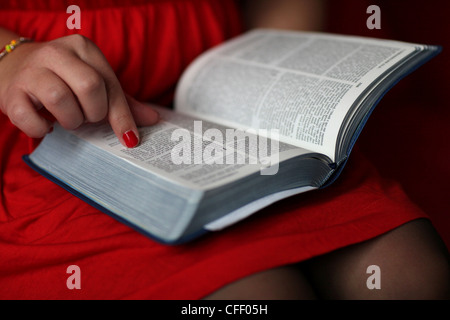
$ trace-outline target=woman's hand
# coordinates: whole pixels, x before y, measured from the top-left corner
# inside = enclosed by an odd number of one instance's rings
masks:
[[[52,123],[40,112],[43,107],[66,129],[74,129],[86,122],[96,122],[107,119],[115,133],[123,145],[130,147],[136,146],[139,138],[136,123],[132,115],[135,115],[139,125],[150,125],[156,123],[159,117],[156,111],[139,103],[135,100],[125,96],[120,84],[108,62],[98,47],[91,40],[79,35],[72,35],[48,42],[36,43],[24,43],[8,54],[0,62],[0,108],[9,118],[11,122],[31,137],[41,138],[51,129]]]

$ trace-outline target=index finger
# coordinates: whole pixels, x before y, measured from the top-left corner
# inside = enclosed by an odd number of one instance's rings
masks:
[[[119,83],[114,74],[114,78],[106,78],[106,85],[108,100],[108,111],[107,118],[113,130],[121,143],[127,147],[132,148],[138,145],[139,141],[139,133],[135,122],[131,112],[126,98]]]
[[[87,52],[80,51],[79,56],[81,59],[95,69],[103,78],[105,83],[108,108],[106,117],[119,140],[123,145],[131,149],[139,144],[139,133],[126,98],[119,81],[104,55],[98,47],[93,43],[87,46]]]

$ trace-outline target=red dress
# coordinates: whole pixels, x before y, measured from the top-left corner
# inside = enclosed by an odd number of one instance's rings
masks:
[[[1,180],[0,227],[0,299],[130,299],[198,299],[230,282],[258,271],[300,261],[377,236],[410,220],[426,216],[407,198],[399,184],[381,179],[374,167],[356,147],[341,177],[331,187],[286,199],[265,209],[248,219],[221,232],[210,234],[189,244],[177,246],[167,246],[156,243],[88,205],[30,169],[21,159],[22,155],[30,153],[38,142],[27,137],[11,124],[5,115],[0,115]],[[135,0],[133,6],[124,1],[76,1],[81,9],[81,30],[67,30],[66,21],[69,16],[64,1],[30,1],[0,3],[0,25],[21,35],[43,41],[78,32],[92,39],[102,50],[119,77],[125,91],[139,99],[164,104],[170,103],[175,85],[183,69],[201,52],[239,33],[241,28],[238,10],[233,1],[213,0],[144,1]],[[70,264],[79,266],[81,273],[81,290],[69,290],[66,284]]]

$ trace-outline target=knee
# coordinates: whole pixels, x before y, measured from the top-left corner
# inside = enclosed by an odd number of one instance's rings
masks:
[[[384,269],[381,266],[382,278],[382,285],[379,293],[367,292],[368,297],[378,294],[382,298],[395,299],[434,300],[449,299],[450,275],[450,269],[448,259],[444,253],[434,252],[423,252],[417,251],[416,253],[424,258],[422,259],[405,260],[401,263],[397,262],[387,264]]]
[[[335,299],[390,299],[394,300],[419,299],[449,299],[450,275],[449,253],[447,249],[429,222],[425,220],[417,220],[404,225],[375,239],[343,249],[316,260],[310,267],[314,267],[313,277],[324,297]],[[373,271],[367,268],[372,265],[378,266]]]
[[[449,253],[446,247],[436,232],[428,221],[420,220],[409,224],[399,231],[399,237],[395,239],[400,243],[391,243],[392,251],[387,250],[391,258],[386,267],[385,287],[387,292],[393,297],[401,299],[448,299],[450,292],[450,264]]]
[[[448,250],[430,223],[425,220],[418,220],[405,225],[385,236],[373,245],[371,258],[380,261],[380,269],[382,285],[378,292],[366,292],[368,297],[377,297],[391,299],[449,299],[450,290],[450,262]]]
[[[410,276],[414,279],[411,282],[411,288],[402,294],[406,297],[404,298],[419,299],[445,300],[450,298],[450,268],[449,261],[446,255],[442,254],[438,254],[432,257],[425,266],[417,268],[413,268],[413,272]],[[409,288],[405,286],[407,290]]]
[[[294,300],[316,299],[315,295],[310,285],[302,273],[300,269],[292,265],[267,270],[245,277],[218,290],[204,299],[213,300],[219,299],[224,300],[230,299],[235,300]]]

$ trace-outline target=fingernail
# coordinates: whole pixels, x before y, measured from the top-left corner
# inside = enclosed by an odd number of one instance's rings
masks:
[[[123,139],[125,143],[128,148],[132,148],[138,145],[138,139],[136,135],[133,130],[129,130],[123,134]]]

